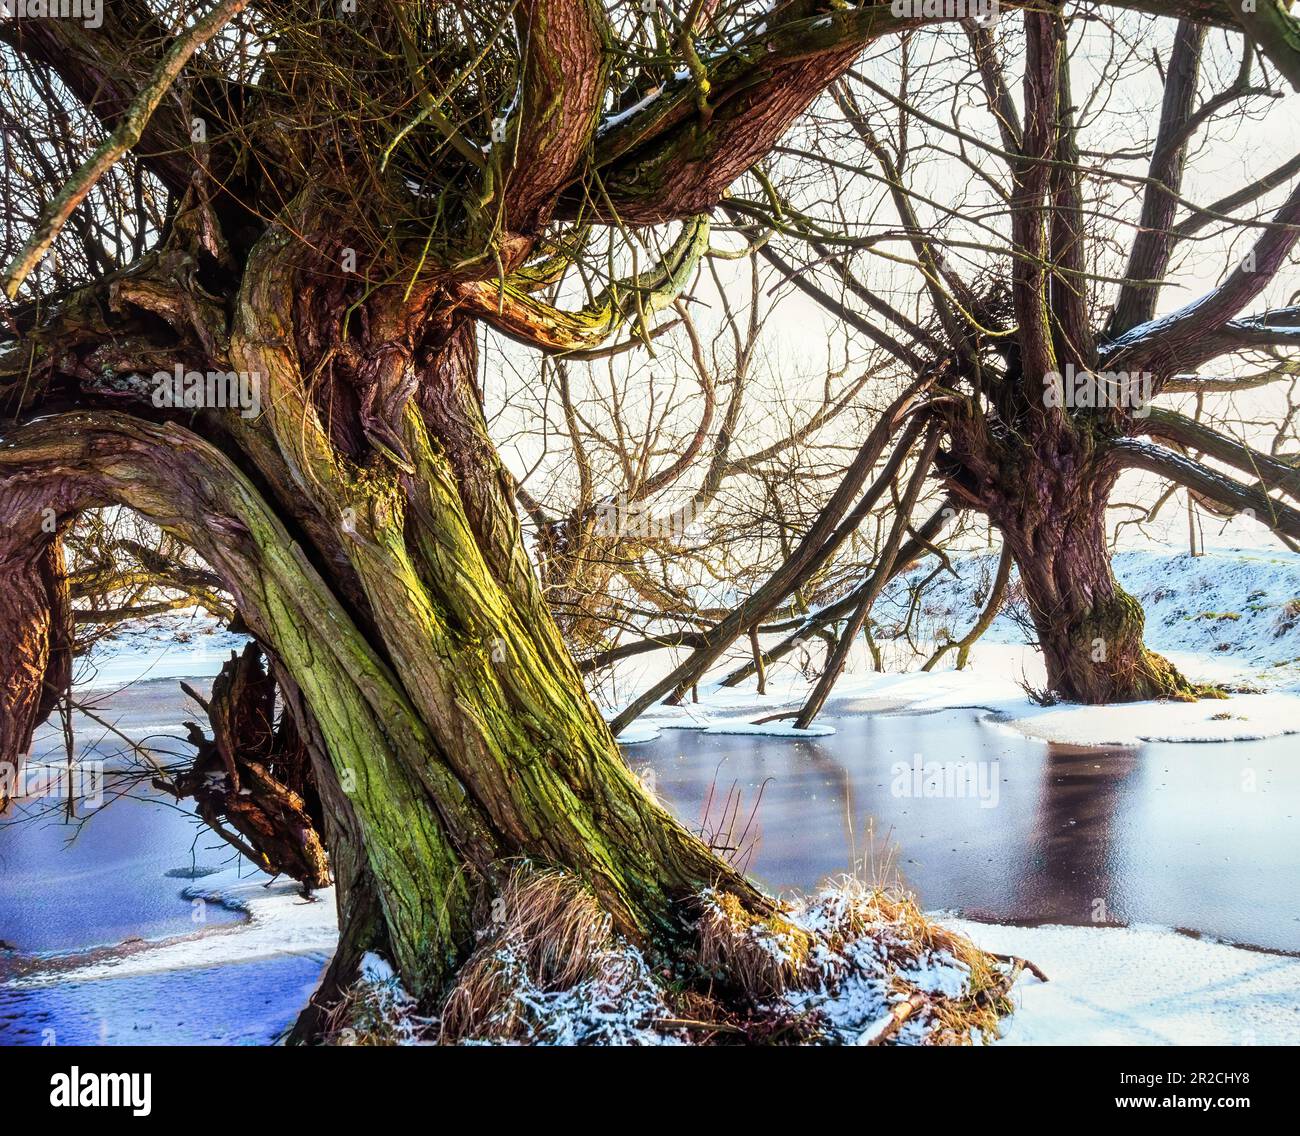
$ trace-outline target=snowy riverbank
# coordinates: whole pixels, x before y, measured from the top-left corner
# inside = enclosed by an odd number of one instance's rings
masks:
[[[38,972],[0,986],[0,1015],[24,1014],[28,1029],[6,1041],[38,1043],[44,1029],[68,1030],[68,1003],[76,1003],[83,1019],[64,1040],[111,1044],[268,1044],[285,1033],[308,998],[336,938],[332,894],[321,893],[319,902],[304,903],[291,886],[242,883],[232,877],[193,888],[191,892],[240,906],[250,918],[245,925],[79,967]],[[1048,976],[1045,983],[1025,972],[1011,994],[1016,1007],[995,1044],[1168,1045],[1186,1044],[1283,1045],[1300,1041],[1300,959],[1195,939],[1165,928],[1006,927],[944,917],[943,923],[989,951],[1028,958]]]
[[[21,973],[0,983],[0,1044],[272,1044],[290,1027],[310,996],[338,938],[333,889],[319,892],[312,901],[303,900],[294,881],[282,880],[267,885],[262,875],[249,881],[232,868],[181,889],[177,899],[200,911],[206,902],[240,911],[247,920],[160,942],[127,944],[119,948],[30,960]]]
[[[1280,737],[1300,728],[1300,556],[1223,551],[1201,558],[1145,553],[1120,553],[1116,573],[1148,608],[1148,641],[1197,679],[1247,685],[1265,692],[1196,703],[1151,703],[1105,708],[1034,705],[1019,682],[1042,685],[1041,666],[1012,615],[1000,615],[964,670],[873,674],[858,657],[813,730],[800,735],[784,720],[757,726],[754,720],[796,708],[809,687],[797,656],[771,670],[767,695],[701,684],[701,701],[678,708],[654,707],[624,736],[625,743],[650,741],[672,728],[720,735],[810,738],[833,748],[849,717],[915,712],[948,717],[960,707],[978,707],[1001,728],[1034,740],[1132,747],[1146,741],[1221,741],[1224,760],[1232,762],[1234,740]],[[291,1025],[328,958],[337,934],[331,893],[306,903],[291,883],[241,879],[232,871],[177,885],[176,904],[217,903],[242,911],[247,921],[176,939],[59,958],[29,959],[0,984],[0,1042],[40,1043],[52,1029],[55,1040],[100,1043],[268,1043]],[[939,918],[985,949],[1029,958],[1049,976],[1047,984],[1025,974],[1012,993],[1019,1011],[1004,1023],[1003,1044],[1294,1044],[1300,1040],[1300,958],[1205,940],[1157,926],[1004,926],[944,915]],[[114,688],[134,677],[211,675],[240,641],[199,617],[173,622],[162,632],[128,628],[93,654],[86,689]],[[911,629],[919,644],[962,633],[975,616],[988,559],[956,558],[960,578],[945,577],[918,605]],[[893,586],[875,613],[883,634],[908,616],[908,589],[928,567]],[[671,662],[667,651],[620,671],[616,701],[622,701]],[[917,668],[921,660],[900,639],[884,640],[887,664]]]
[[[1153,702],[1098,708],[1066,704],[1044,707],[1030,699],[1022,683],[1040,689],[1046,681],[1040,656],[1026,641],[1023,613],[1017,618],[1013,576],[1012,600],[974,647],[967,669],[953,672],[954,651],[932,673],[919,670],[934,645],[963,634],[979,614],[997,558],[991,555],[953,556],[954,573],[937,576],[915,603],[913,590],[935,570],[930,560],[891,583],[872,614],[887,673],[872,672],[864,645],[858,644],[825,712],[805,736],[824,736],[838,714],[889,711],[930,712],[965,707],[982,708],[1025,736],[1081,745],[1136,745],[1146,741],[1234,741],[1278,736],[1300,731],[1300,554],[1221,549],[1200,557],[1156,551],[1117,553],[1116,576],[1147,609],[1147,645],[1167,655],[1193,680],[1254,692],[1192,703]],[[732,690],[707,680],[699,686],[699,702],[678,708],[653,707],[620,739],[629,744],[649,740],[664,728],[698,728],[717,733],[768,733],[774,736],[799,736],[786,719],[755,726],[754,720],[797,708],[806,696],[821,656],[820,647],[798,650],[771,668],[766,696],[757,696],[753,679]],[[663,651],[631,660],[604,688],[610,712],[669,669],[679,653]],[[710,676],[715,680],[748,657],[747,649],[737,645]]]

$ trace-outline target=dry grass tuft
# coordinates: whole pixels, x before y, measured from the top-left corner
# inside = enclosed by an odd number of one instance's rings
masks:
[[[612,946],[611,920],[591,893],[580,886],[572,875],[553,870],[518,869],[510,876],[494,907],[494,917],[499,927],[520,951],[532,979],[544,989],[568,988],[595,976],[598,955]]]
[[[901,1019],[880,1041],[893,1037],[905,1022],[911,1022],[914,1038],[928,1044],[965,1044],[997,1036],[999,1019],[1013,1010],[1008,994],[1023,965],[1017,959],[1005,970],[996,957],[979,949],[968,939],[932,921],[920,911],[912,897],[899,889],[867,885],[852,876],[837,880],[812,899],[798,921],[813,931],[820,943],[817,955],[824,989],[833,998],[875,970],[881,991]],[[950,988],[956,980],[961,989]]]
[[[494,906],[494,931],[467,960],[442,1010],[439,1040],[445,1044],[469,1041],[516,1042],[638,1042],[652,1036],[656,1022],[669,1015],[642,957],[614,934],[610,919],[597,902],[572,876],[558,871],[521,868],[512,873]]]
[[[697,927],[699,963],[703,970],[725,986],[735,986],[753,1002],[779,995],[800,982],[810,958],[813,937],[779,913],[761,917],[748,912],[734,895],[710,891],[701,896],[701,911]]]

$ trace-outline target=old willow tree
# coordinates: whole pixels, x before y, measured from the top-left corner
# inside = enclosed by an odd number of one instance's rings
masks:
[[[626,770],[547,613],[520,535],[509,479],[485,430],[475,361],[478,322],[548,350],[589,346],[622,324],[643,323],[680,284],[708,237],[704,215],[869,42],[919,23],[877,6],[795,0],[770,4],[606,5],[597,0],[224,1],[183,17],[170,5],[108,2],[96,27],[72,17],[4,20],[5,347],[0,362],[4,431],[0,457],[0,759],[18,756],[67,679],[67,595],[59,536],[80,511],[117,504],[135,510],[195,550],[218,576],[270,660],[281,695],[309,748],[326,811],[344,935],[335,967],[346,971],[367,947],[386,952],[413,993],[432,998],[466,955],[479,902],[510,857],[528,856],[579,876],[629,937],[676,951],[691,949],[685,899],[711,884],[753,916],[774,918],[772,905],[667,815]],[[158,372],[247,377],[259,394],[255,408],[206,395],[178,408],[156,398]],[[627,251],[570,311],[547,306],[539,294],[567,272],[591,281],[604,270],[583,252],[600,229],[626,235]],[[667,226],[655,259],[633,255],[635,232]]]
[[[831,89],[840,117],[820,121],[812,144],[796,135],[783,150],[826,171],[822,180],[796,168],[782,209],[786,231],[803,241],[769,242],[761,252],[790,280],[895,358],[903,371],[935,376],[921,414],[942,436],[934,471],[955,506],[986,517],[1017,566],[1053,691],[1089,704],[1198,694],[1173,665],[1144,646],[1144,612],[1114,577],[1107,537],[1107,509],[1120,476],[1137,469],[1188,491],[1201,506],[1222,516],[1248,512],[1286,541],[1300,540],[1300,477],[1293,454],[1262,452],[1202,417],[1200,400],[1292,380],[1300,337],[1294,257],[1300,232],[1300,155],[1260,153],[1264,176],[1230,178],[1210,196],[1202,187],[1217,157],[1216,119],[1231,129],[1275,100],[1294,109],[1298,100],[1246,37],[1223,45],[1212,29],[1188,19],[1162,25],[1148,50],[1130,50],[1136,24],[1040,11],[992,30],[971,23],[945,40],[964,49],[956,61],[918,49],[896,65],[879,50],[876,68],[855,67]],[[872,287],[874,249],[856,255],[842,234],[867,242],[880,231],[898,247],[909,273],[894,268],[888,288]],[[1131,130],[1138,81],[1157,92],[1158,115],[1133,149],[1115,139]],[[772,210],[768,199],[730,198],[723,207],[737,217],[759,218]],[[866,611],[850,602],[835,606],[854,636]],[[1194,396],[1195,417],[1161,403],[1174,395]],[[925,172],[942,168],[958,188],[944,193]],[[955,123],[950,106],[968,111]]]

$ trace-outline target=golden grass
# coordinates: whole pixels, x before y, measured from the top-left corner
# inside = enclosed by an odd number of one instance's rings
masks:
[[[687,979],[672,983],[650,972],[641,956],[618,936],[594,896],[566,872],[520,866],[510,874],[494,906],[490,930],[464,964],[436,1019],[427,1022],[387,993],[361,983],[330,1020],[346,1044],[392,1044],[407,1041],[526,1043],[557,1039],[553,1016],[623,1023],[623,1033],[614,1036],[584,1027],[578,1040],[617,1043],[667,1037],[695,1043],[796,1044],[855,1039],[853,1031],[879,1021],[884,994],[896,1020],[872,1045],[895,1042],[906,1025],[906,1039],[931,1044],[965,1044],[997,1036],[998,1020],[1012,1009],[1008,994],[1020,968],[1017,959],[1009,971],[965,938],[927,919],[906,892],[845,877],[808,900],[755,914],[733,895],[711,890],[698,898],[694,968],[686,966]],[[964,988],[957,994],[922,988],[922,982],[951,984],[955,973]],[[869,1022],[854,1026],[854,999],[839,1000],[845,992],[859,997]]]
[[[697,927],[699,963],[704,972],[725,985],[737,987],[753,1002],[781,994],[799,982],[806,968],[812,944],[812,936],[778,913],[766,916],[756,916],[746,910],[734,894],[710,892],[702,898],[702,908]]]
[[[619,976],[609,972],[616,945],[610,919],[590,893],[564,872],[518,868],[510,874],[493,909],[498,916],[490,935],[468,958],[442,1008],[440,1042],[453,1043],[464,1040],[525,1041],[531,1032],[530,1020],[516,994],[522,981],[543,991],[566,990],[599,978],[616,981]]]

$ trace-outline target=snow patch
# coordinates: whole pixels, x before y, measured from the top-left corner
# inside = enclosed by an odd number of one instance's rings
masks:
[[[1049,926],[1024,928],[945,919],[946,926],[967,936],[983,949],[1030,959],[1047,975],[1048,983],[1025,974],[1011,992],[1018,1011],[1003,1020],[1002,1045],[1294,1045],[1300,1042],[1300,959],[1190,937],[1165,928],[1138,925],[1129,928]]]
[[[1145,702],[1097,707],[1072,704],[1046,708],[1034,708],[1006,719],[1001,723],[1028,736],[1046,741],[1098,746],[1132,746],[1147,742],[1225,742],[1253,740],[1300,733],[1300,697],[1289,694],[1234,695],[1222,700],[1209,699],[1191,703],[1171,702]]]
[[[622,745],[629,745],[640,744],[655,741],[661,736],[662,732],[657,726],[648,723],[638,722],[629,726],[617,736],[618,743]]]
[[[196,916],[201,918],[203,903],[217,904],[247,914],[248,923],[227,925],[198,936],[161,943],[155,947],[118,956],[111,954],[81,967],[40,969],[8,981],[9,987],[18,988],[166,972],[222,964],[267,960],[287,955],[330,955],[338,938],[334,888],[318,890],[310,901],[302,897],[300,885],[285,877],[266,885],[263,878],[240,880],[237,867],[206,877],[202,884],[185,888],[181,894],[195,905]]]
[[[834,727],[821,723],[815,723],[806,728],[799,728],[793,725],[779,722],[760,723],[738,722],[733,721],[708,726],[702,732],[711,735],[741,735],[792,738],[810,738],[830,736],[836,732]]]

